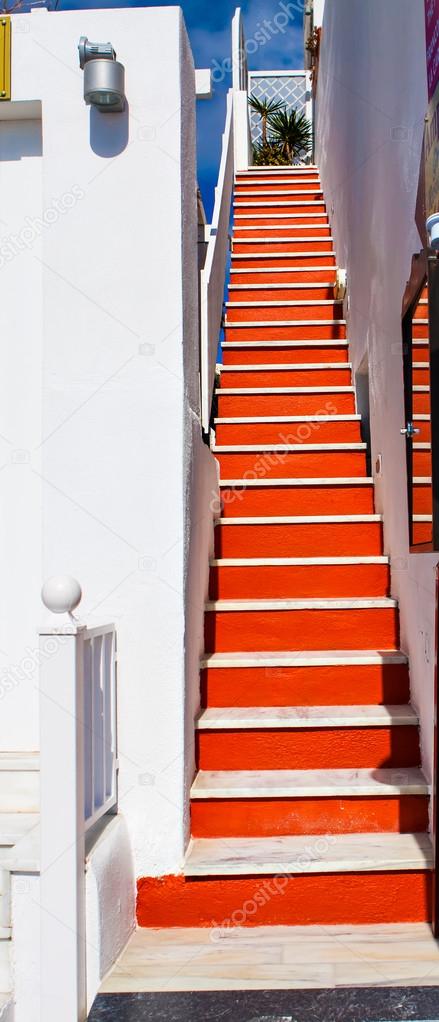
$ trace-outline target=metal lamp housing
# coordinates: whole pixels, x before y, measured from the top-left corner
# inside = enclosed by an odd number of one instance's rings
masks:
[[[84,97],[86,104],[94,106],[104,113],[109,112],[122,112],[125,105],[125,70],[123,65],[116,60],[98,58],[89,60],[84,65]]]

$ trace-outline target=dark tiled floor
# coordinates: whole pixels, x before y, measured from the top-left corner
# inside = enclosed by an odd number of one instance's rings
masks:
[[[108,994],[99,996],[96,1000],[88,1022],[302,1022],[411,1022],[439,1020],[439,988],[361,988],[337,990],[327,990],[234,992]]]

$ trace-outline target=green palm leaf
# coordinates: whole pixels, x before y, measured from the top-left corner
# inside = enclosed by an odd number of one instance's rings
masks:
[[[262,144],[266,146],[267,140],[267,123],[269,116],[273,115],[282,109],[282,102],[264,97],[260,100],[251,94],[249,97],[249,104],[253,110],[258,113],[261,119],[262,135]]]
[[[291,163],[294,157],[306,155],[312,149],[312,126],[305,116],[294,110],[288,111],[284,108],[267,116],[268,124],[274,141],[281,146],[282,150]]]

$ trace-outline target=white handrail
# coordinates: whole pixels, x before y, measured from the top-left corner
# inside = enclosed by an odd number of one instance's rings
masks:
[[[206,434],[209,430],[210,416],[215,375],[216,361],[222,318],[227,264],[230,215],[235,170],[234,157],[233,90],[229,90],[227,97],[227,107],[218,182],[215,192],[215,202],[205,263],[201,273],[201,406],[202,429]]]
[[[238,7],[232,20],[232,64],[233,86],[234,91],[247,91],[248,87],[248,70],[247,55],[245,43],[245,37],[242,10]]]
[[[85,1022],[87,1017],[85,899],[85,838],[87,830],[105,813],[115,811],[117,803],[115,630],[113,625],[88,629],[73,617],[72,612],[81,597],[80,585],[69,577],[60,576],[45,583],[41,598],[52,614],[47,625],[40,629],[40,732],[41,836],[40,899],[41,911],[41,1018],[46,1022]]]

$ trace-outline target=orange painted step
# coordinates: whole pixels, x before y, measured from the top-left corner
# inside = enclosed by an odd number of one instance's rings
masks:
[[[336,266],[335,257],[330,251],[326,252],[316,249],[308,251],[301,248],[300,252],[291,254],[291,248],[285,253],[251,253],[239,254],[234,252],[232,256],[232,268],[238,270],[268,269],[273,271],[277,269],[301,268],[305,269],[322,267],[327,268]]]
[[[272,184],[263,185],[258,183],[254,186],[245,185],[237,187],[235,192],[234,201],[236,208],[239,208],[242,202],[253,201],[260,203],[276,201],[280,203],[283,201],[287,202],[304,201],[309,202],[322,201],[322,192],[319,183],[313,182],[312,183],[304,181],[281,185],[276,187]]]
[[[413,457],[413,472],[414,476],[431,476],[432,461],[431,460],[431,451],[421,451],[414,448]]]
[[[274,180],[268,178],[264,175],[255,181],[251,180],[243,181],[239,179],[235,182],[234,194],[236,199],[245,192],[255,193],[263,197],[266,193],[273,194],[283,194],[292,191],[316,191],[321,192],[321,184],[318,174],[310,175],[291,176],[283,175]]]
[[[414,361],[425,362],[430,362],[430,350],[429,345],[427,342],[424,344],[417,343],[413,349],[413,355]]]
[[[355,481],[347,480],[343,483],[321,485],[321,481],[314,484],[302,480],[298,486],[287,482],[274,482],[268,485],[243,479],[232,481],[229,486],[222,484],[220,490],[221,512],[223,517],[302,515],[349,515],[362,514],[369,515],[374,513],[374,490],[372,484],[362,485],[359,480]]]
[[[324,393],[290,393],[286,391],[277,393],[260,394],[250,393],[232,393],[226,394],[223,389],[218,391],[218,417],[228,417],[276,415],[280,416],[291,415],[317,415],[327,414],[326,409],[333,414],[355,414],[355,401],[352,389],[346,392],[339,393],[332,391]]]
[[[238,214],[263,214],[268,216],[289,213],[326,213],[326,207],[320,196],[315,200],[310,196],[303,197],[303,200],[298,196],[285,197],[285,201],[278,200],[273,196],[265,198],[260,196],[261,201],[256,201],[255,198],[247,197],[241,197],[234,204],[235,217]]]
[[[235,286],[229,288],[229,302],[278,301],[289,300],[307,301],[333,300],[334,294],[334,285],[323,282],[321,287],[305,283],[296,287],[295,285],[282,287],[281,284],[266,286],[261,285],[249,287]]]
[[[255,648],[262,635],[264,648],[267,652],[275,650],[315,650],[321,648],[323,635],[328,649],[397,649],[399,640],[399,620],[396,608],[390,605],[386,608],[346,609],[265,609],[265,603],[259,610],[233,609],[209,609],[211,605],[207,604],[205,616],[205,647],[207,652],[247,651]]]
[[[311,443],[300,445],[298,450],[287,451],[280,448],[276,451],[267,451],[256,447],[252,452],[225,452],[215,447],[214,453],[219,463],[221,476],[225,478],[244,478],[247,472],[250,478],[314,478],[327,477],[366,476],[366,456],[364,450],[338,450],[334,451],[310,450]]]
[[[416,438],[419,442],[430,443],[431,439],[431,420],[425,421],[419,420],[415,420],[414,424],[416,428],[420,431]]]
[[[290,524],[279,519],[272,522],[255,523],[250,525],[245,521],[241,524],[238,518],[225,518],[215,528],[215,558],[248,557],[278,557],[373,556],[382,555],[382,525],[378,515],[369,520],[325,522],[321,520]],[[229,525],[224,523],[230,521],[238,523]]]
[[[327,339],[346,340],[346,322],[327,321],[323,320],[316,323],[308,320],[301,322],[292,320],[286,323],[268,322],[260,326],[253,324],[249,326],[239,325],[225,326],[225,340],[242,342],[249,341],[271,341],[323,340]]]
[[[415,522],[413,528],[413,544],[432,544],[432,523],[430,522],[421,523]]]
[[[297,363],[293,368],[289,368],[287,364],[281,365],[278,369],[275,360],[271,365],[263,366],[251,365],[241,372],[239,368],[225,368],[221,373],[221,384],[225,389],[236,388],[242,389],[248,387],[252,388],[313,387],[325,386],[346,387],[352,385],[352,373],[350,364],[333,367],[326,364],[319,365],[317,369],[311,365],[303,368]]]
[[[430,399],[430,395],[429,390],[424,392],[415,392],[413,395],[413,408],[414,414],[430,414],[431,408]]]
[[[342,305],[332,302],[326,305],[316,304],[307,305],[303,304],[290,305],[286,304],[270,305],[229,305],[227,311],[227,324],[239,322],[283,321],[320,320],[343,320],[343,310]],[[426,381],[422,378],[414,382],[422,383]]]
[[[265,215],[257,213],[249,214],[235,214],[233,230],[235,235],[242,231],[250,228],[269,227],[279,227],[305,225],[318,225],[329,226],[329,219],[326,213],[322,210],[322,212],[289,214]]]
[[[211,567],[209,593],[211,600],[224,599],[242,600],[250,597],[256,599],[347,597],[378,597],[388,595],[390,579],[389,567],[387,563],[377,564],[356,563],[352,564],[283,564],[275,565],[259,564],[253,565],[245,564],[231,565],[226,562],[221,561]]]
[[[243,254],[252,257],[261,254],[266,255],[270,255],[286,253],[332,253],[333,249],[333,243],[331,238],[326,239],[316,235],[311,237],[308,232],[306,237],[300,238],[296,238],[292,236],[286,240],[272,239],[252,241],[251,243],[247,241],[234,240],[232,252],[236,255]]]
[[[283,238],[286,234],[290,237],[302,238],[310,235],[321,238],[331,237],[331,229],[328,223],[317,223],[313,220],[311,223],[307,221],[301,224],[293,221],[288,224],[281,223],[278,225],[261,225],[257,222],[252,226],[239,226],[235,224],[233,235],[234,244],[241,239],[253,239],[256,237],[267,239],[267,241]]]
[[[232,925],[253,925],[370,924],[404,922],[425,922],[431,918],[431,873],[427,871],[396,873],[344,873],[313,875],[303,874],[282,878],[282,888],[271,885],[268,877],[189,878],[169,877],[142,879],[138,881],[137,915],[141,927],[218,927],[218,938]],[[242,906],[250,906],[247,912]]]
[[[403,768],[418,765],[420,757],[418,728],[409,726],[365,728],[359,727],[348,728],[310,728],[298,729],[208,730],[198,731],[196,737],[196,751],[198,768],[208,770],[223,770],[226,763],[229,770],[267,770],[296,769],[305,770],[320,769]]]
[[[238,264],[231,276],[231,284],[236,285],[254,285],[263,286],[275,283],[281,287],[287,284],[298,284],[311,285],[321,283],[325,284],[329,281],[335,282],[335,265],[331,262],[327,268],[319,266],[312,268],[303,267],[296,269],[291,267],[266,269],[259,273],[256,265],[254,268],[240,271]]]
[[[430,368],[420,368],[414,367],[412,376],[414,385],[424,384],[425,385],[429,385],[430,381]]]
[[[258,346],[252,345],[251,342],[246,341],[241,344],[235,341],[232,345],[224,343],[222,347],[223,365],[250,365],[255,366],[274,363],[281,364],[294,364],[317,363],[338,362],[342,364],[348,362],[348,349],[345,342],[330,342],[325,345],[321,342],[298,342],[294,346],[285,342],[267,342],[267,344],[260,342]]]
[[[432,515],[432,484],[431,483],[419,484],[414,485],[413,511],[415,515]]]
[[[309,422],[305,421],[245,423],[247,422],[227,423],[217,422],[215,426],[216,443],[220,445],[237,444],[268,444],[283,443],[285,437],[291,438],[293,443],[361,443],[361,437],[360,421],[338,420],[334,418],[330,421],[320,421]]]
[[[428,338],[428,331],[429,333],[428,322],[427,324],[420,321],[413,321],[413,339],[424,339]]]
[[[421,320],[423,321],[428,320],[428,304],[423,304],[419,303],[415,308],[413,318],[415,322]]]
[[[299,666],[293,655],[292,662],[283,666],[278,666],[265,655],[265,666],[227,667],[204,666],[201,672],[202,707],[295,706],[327,706],[343,705],[347,706],[383,704],[396,705],[409,702],[409,677],[407,665],[403,663],[337,664],[325,663],[314,666]],[[326,660],[323,653],[320,660]]]
[[[399,795],[390,797],[276,798],[262,798],[255,800],[251,798],[200,800],[193,799],[191,803],[191,832],[194,837],[263,837],[289,835],[302,835],[393,832],[398,833],[423,832],[428,829],[428,797],[420,795]]]

